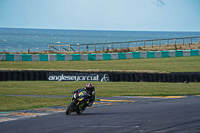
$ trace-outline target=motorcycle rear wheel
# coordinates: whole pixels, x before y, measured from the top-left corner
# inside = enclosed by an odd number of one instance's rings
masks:
[[[67,109],[66,111],[66,115],[70,115],[72,111],[74,106],[74,102],[70,103],[70,104]]]

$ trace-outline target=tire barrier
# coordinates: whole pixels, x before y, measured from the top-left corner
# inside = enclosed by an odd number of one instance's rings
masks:
[[[125,73],[119,72],[120,73],[114,72],[90,72],[70,71],[29,71],[23,70],[25,71],[0,71],[0,81],[102,81],[123,82],[187,82],[200,82],[200,72],[185,72],[165,73]]]
[[[191,56],[200,56],[200,49],[196,49],[192,50],[179,50],[161,51],[148,51],[134,52],[116,53],[108,53],[90,54],[0,54],[0,61],[70,61],[74,60],[72,61],[86,60],[84,61],[93,60],[107,60],[126,59],[147,58],[163,58],[172,57]]]

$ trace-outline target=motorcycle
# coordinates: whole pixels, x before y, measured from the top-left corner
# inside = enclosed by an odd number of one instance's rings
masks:
[[[73,92],[73,93],[72,97],[71,102],[66,111],[66,115],[70,115],[72,111],[73,112],[77,112],[75,113],[80,114],[85,110],[86,107],[83,106],[87,103],[87,95],[84,89],[80,89],[78,90]]]

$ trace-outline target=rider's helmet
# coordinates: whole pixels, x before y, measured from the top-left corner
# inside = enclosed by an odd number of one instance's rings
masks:
[[[86,88],[85,86],[86,90],[89,90],[93,88],[93,85],[90,83],[86,84]]]

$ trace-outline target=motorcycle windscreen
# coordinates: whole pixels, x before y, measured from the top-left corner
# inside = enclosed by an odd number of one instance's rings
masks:
[[[78,91],[78,96],[80,97],[81,96],[85,96],[86,94],[85,90],[82,89]]]

